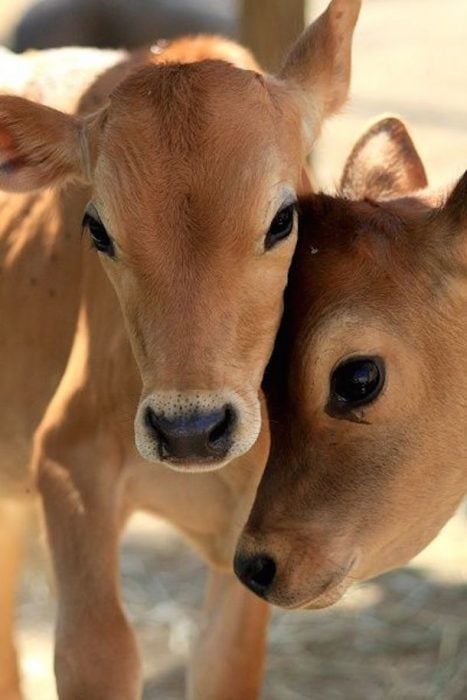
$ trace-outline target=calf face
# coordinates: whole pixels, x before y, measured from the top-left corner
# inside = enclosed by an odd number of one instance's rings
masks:
[[[126,79],[111,96],[109,105],[89,119],[74,118],[11,96],[0,98],[0,186],[16,191],[53,184],[77,175],[92,183],[92,196],[83,221],[117,293],[144,386],[135,422],[136,444],[143,457],[183,469],[215,469],[247,451],[256,440],[260,428],[259,387],[280,318],[283,291],[296,239],[296,199],[302,185],[304,161],[323,119],[342,104],[348,92],[351,36],[360,5],[357,0],[333,0],[327,11],[297,42],[277,80],[218,60],[183,63],[185,52],[198,58],[204,54],[185,40],[180,51],[168,50],[171,62],[147,66]]]
[[[424,191],[412,196],[409,192],[426,185],[423,167],[401,122],[388,118],[371,129],[356,146],[345,169],[342,188],[353,200],[317,195],[303,201],[303,218],[286,301],[285,318],[267,381],[272,433],[271,455],[248,524],[239,545],[235,565],[242,580],[270,602],[289,607],[323,607],[336,601],[352,581],[365,579],[404,563],[422,549],[435,535],[452,514],[466,491],[467,293],[467,173],[444,202]],[[393,193],[399,198],[375,200]]]

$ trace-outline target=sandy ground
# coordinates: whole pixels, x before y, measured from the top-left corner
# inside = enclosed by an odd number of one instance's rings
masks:
[[[269,657],[263,700],[467,700],[467,511],[462,509],[435,542],[407,568],[382,577],[349,593],[337,607],[319,612],[297,613],[275,612],[271,628]],[[345,111],[325,128],[314,163],[322,183],[330,189],[337,182],[343,160],[368,120],[383,112],[397,113],[407,120],[434,184],[441,184],[463,173],[467,163],[467,1],[461,0],[365,0],[355,42],[353,97]],[[169,527],[139,515],[129,528],[122,548],[122,574],[125,598],[143,653],[146,681],[145,700],[182,700],[184,667],[195,632],[205,572],[201,564]],[[35,547],[25,575],[19,604],[19,640],[27,700],[54,700],[51,666],[51,648],[54,602],[37,548]],[[0,12],[13,14],[20,0],[0,0]],[[316,0],[315,11],[326,3]]]

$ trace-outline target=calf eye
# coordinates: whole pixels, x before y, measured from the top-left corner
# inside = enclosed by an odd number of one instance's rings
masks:
[[[93,211],[93,215],[87,211],[84,216],[82,224],[83,228],[87,228],[90,234],[93,245],[98,251],[106,254],[112,257],[116,256],[113,242],[99,218]]]
[[[293,228],[295,211],[295,204],[292,203],[284,207],[277,212],[266,235],[265,242],[265,249],[268,250],[281,240],[289,236]]]
[[[368,404],[376,399],[384,386],[385,376],[385,369],[383,360],[376,357],[355,357],[343,361],[334,371],[331,377],[330,406],[338,410],[344,411]]]

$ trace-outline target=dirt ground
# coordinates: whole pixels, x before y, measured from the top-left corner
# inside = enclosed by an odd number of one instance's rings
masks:
[[[411,566],[356,588],[332,609],[310,612],[274,612],[270,633],[269,654],[263,700],[465,700],[467,696],[467,510],[462,510],[448,525],[442,534]],[[195,633],[205,574],[203,567],[169,527],[138,515],[125,537],[122,554],[123,586],[131,620],[136,629],[143,654],[146,683],[144,700],[183,700],[185,665]],[[38,566],[37,556],[26,572],[19,609],[20,642],[27,700],[53,700],[56,696],[53,689],[51,669],[51,646],[54,603],[43,568]]]
[[[263,700],[467,700],[467,509],[463,508],[428,549],[407,567],[352,590],[335,608],[317,612],[275,612],[271,626],[268,661]],[[466,0],[364,0],[355,46],[353,97],[343,114],[326,126],[314,161],[321,183],[330,188],[337,182],[343,160],[367,122],[382,112],[398,113],[407,121],[434,184],[442,184],[463,173],[467,163],[467,5]],[[122,549],[122,574],[125,599],[142,648],[146,679],[145,700],[181,700],[183,696],[184,667],[196,629],[205,573],[202,565],[168,526],[138,515],[127,532]],[[27,700],[54,700],[51,665],[51,648],[54,601],[37,546],[34,550],[24,578],[19,607],[19,641]],[[0,13],[14,12],[17,0],[0,0]],[[313,14],[325,4],[324,0],[315,1]]]

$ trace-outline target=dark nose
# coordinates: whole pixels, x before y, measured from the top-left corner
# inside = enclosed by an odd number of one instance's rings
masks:
[[[161,459],[186,461],[195,460],[199,461],[204,460],[222,459],[227,455],[232,443],[232,433],[236,418],[232,406],[227,405],[208,413],[195,412],[195,413],[168,418],[162,412],[158,413],[149,406],[146,410],[146,422],[157,441]]]
[[[237,576],[242,582],[245,585],[256,594],[261,597],[265,597],[272,585],[276,574],[276,565],[274,560],[270,557],[266,555],[245,556],[237,554],[234,560],[234,570]]]

